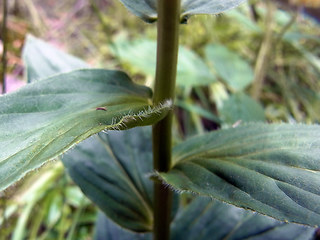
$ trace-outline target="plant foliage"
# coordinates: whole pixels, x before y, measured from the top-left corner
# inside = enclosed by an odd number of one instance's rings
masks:
[[[200,14],[217,14],[238,6],[246,0],[217,0],[213,1],[207,0],[182,0],[181,5],[181,22],[185,23],[188,18],[193,15]],[[142,0],[144,1],[136,0],[120,0],[130,11],[142,19],[147,22],[153,22],[157,20],[157,0]]]
[[[320,213],[317,204],[320,200],[319,158],[320,154],[320,130],[318,125],[258,124],[250,124],[239,127],[217,131],[193,138],[176,146],[173,152],[173,168],[167,173],[157,174],[167,183],[179,192],[191,192],[211,197],[248,209],[256,211],[283,221],[295,222],[315,226],[320,222]]]
[[[158,233],[158,223],[163,224],[165,232],[171,228],[171,240],[240,239],[311,239],[314,235],[314,227],[320,224],[320,211],[318,206],[320,201],[320,126],[315,124],[265,124],[266,117],[262,105],[245,92],[254,82],[255,74],[249,60],[230,48],[218,43],[204,43],[202,60],[200,51],[196,53],[185,47],[165,42],[159,49],[175,46],[175,51],[165,51],[160,62],[168,64],[168,72],[176,68],[165,60],[176,61],[171,53],[179,50],[179,62],[177,66],[177,83],[181,92],[156,105],[152,104],[152,89],[134,82],[123,72],[115,70],[91,69],[84,61],[56,50],[35,37],[28,36],[23,55],[26,64],[28,85],[15,92],[0,96],[0,190],[4,190],[31,171],[63,154],[62,161],[70,176],[83,192],[99,209],[95,239],[125,239],[148,240]],[[157,172],[159,162],[155,161],[152,169],[152,137],[149,125],[154,129],[161,125],[165,131],[153,131],[153,144],[160,142],[164,145],[171,142],[172,104],[177,96],[181,97],[176,104],[190,112],[200,130],[202,122],[201,116],[213,121],[221,129],[182,141],[173,148],[171,165],[171,144],[162,156],[165,166],[170,165],[168,172]],[[156,42],[144,39],[130,41],[119,39],[109,45],[113,55],[145,75],[152,76],[160,70],[165,79],[175,75],[173,71],[168,74],[162,69],[156,69]],[[175,36],[179,25],[195,14],[217,14],[240,5],[245,0],[181,0],[181,11],[176,11],[176,27],[167,26],[168,32]],[[41,189],[47,190],[50,180],[57,180],[61,173],[61,165],[57,165],[52,173],[41,177],[45,182],[36,186],[28,197],[30,201],[13,235],[14,239],[24,238],[28,218],[37,202],[42,198]],[[158,0],[120,0],[130,11],[146,22],[157,21]],[[289,87],[300,93],[300,101],[316,120],[318,114],[314,110],[319,96],[315,91],[302,87],[297,83],[289,83]],[[319,58],[299,45],[299,37],[292,33],[277,37],[288,42],[313,65],[315,72],[319,70]],[[232,15],[247,26],[246,30],[258,35],[263,32],[259,25],[250,21],[238,12]],[[48,226],[55,224],[59,216],[54,210],[62,205],[63,198],[57,195],[49,198],[53,205]],[[299,112],[299,106],[292,101],[290,91],[286,89],[287,83],[280,79],[285,97],[295,111]],[[169,188],[177,193],[191,193],[195,196],[183,195],[180,199],[175,195],[171,204]],[[35,237],[41,226],[42,214],[30,233]],[[217,117],[206,99],[210,93],[215,101]],[[275,14],[276,21],[283,27],[285,15]],[[166,88],[155,88],[155,96],[164,96]],[[165,218],[160,221],[156,217],[163,209]],[[154,151],[162,148],[160,144],[153,147]],[[74,224],[68,236],[72,239]],[[199,100],[206,108],[197,105]],[[305,224],[312,227],[298,225],[293,223]]]
[[[154,107],[150,105],[151,90],[145,87],[134,84],[125,73],[117,71],[89,69],[85,70],[79,70],[54,76],[28,85],[14,93],[5,95],[0,97],[0,126],[1,132],[0,143],[4,148],[0,153],[0,190],[4,189],[22,177],[28,172],[40,166],[47,161],[53,159],[88,137],[101,131],[125,129],[136,126],[149,124],[162,118],[171,107],[171,103],[167,102],[160,106]]]

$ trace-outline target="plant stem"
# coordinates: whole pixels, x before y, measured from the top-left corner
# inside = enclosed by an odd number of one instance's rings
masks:
[[[265,21],[266,30],[265,31],[265,35],[260,48],[257,59],[254,72],[254,79],[251,91],[251,94],[254,99],[258,100],[260,97],[264,82],[264,79],[266,75],[269,65],[270,53],[271,55],[272,49],[273,38],[274,19],[275,7],[271,1],[272,0],[267,0],[266,3],[267,9],[267,13]]]
[[[177,60],[179,44],[180,5],[180,0],[158,0],[158,29],[157,52],[156,80],[155,85],[153,103],[158,104],[169,99],[174,100],[175,92],[175,86],[177,66]],[[171,147],[172,149],[171,139],[172,135],[171,131],[173,114],[171,111],[164,119],[153,125],[153,152],[154,170],[160,172],[167,172],[171,166]],[[171,210],[172,194],[171,190],[159,182],[154,182],[154,240],[165,240],[169,239],[170,231]]]
[[[248,6],[250,6],[250,10],[253,20],[253,21],[257,22],[258,21],[260,17],[256,9],[255,3],[252,3]]]
[[[2,57],[1,61],[2,61],[1,82],[2,86],[2,93],[4,94],[6,91],[6,80],[5,80],[7,64],[6,58],[7,48],[7,21],[8,7],[7,0],[4,0],[3,3],[3,15],[2,28],[1,32],[2,36],[3,50]]]
[[[277,36],[276,40],[275,41],[276,44],[278,45],[284,36],[290,28],[292,26],[293,26],[296,21],[298,16],[298,12],[297,11],[293,13],[293,15],[289,21],[281,30]]]

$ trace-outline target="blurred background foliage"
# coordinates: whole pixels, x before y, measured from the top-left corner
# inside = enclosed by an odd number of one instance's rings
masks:
[[[289,1],[262,1],[254,0],[235,10],[216,16],[198,16],[190,18],[187,25],[181,25],[181,32],[175,116],[175,141],[179,141],[187,137],[229,125],[236,125],[250,121],[320,123],[320,50],[319,1],[290,1],[295,5],[288,5]],[[42,0],[9,0],[9,6],[7,42],[8,46],[7,60],[8,66],[6,75],[7,91],[13,91],[25,83],[22,50],[28,32],[69,53],[82,59],[92,66],[113,69],[121,69],[129,73],[135,81],[152,87],[154,73],[156,37],[156,24],[151,25],[143,22],[131,14],[116,0],[72,0],[64,1]],[[92,239],[97,210],[66,175],[60,160],[48,164],[35,173],[31,174],[18,184],[0,194],[0,239]],[[306,13],[313,14],[313,18]]]

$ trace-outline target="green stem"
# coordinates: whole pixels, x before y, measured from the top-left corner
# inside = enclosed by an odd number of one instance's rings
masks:
[[[175,86],[177,66],[177,60],[179,44],[180,5],[180,0],[158,0],[158,29],[157,52],[156,80],[155,85],[153,103],[158,104],[169,99],[174,100],[175,92]],[[171,111],[164,119],[153,125],[153,148],[154,170],[160,172],[167,172],[171,166],[171,147],[172,149],[171,139],[172,135],[171,130],[173,113]],[[170,189],[166,187],[161,183],[155,181],[154,188],[154,240],[165,240],[169,239],[170,231],[170,224],[172,193]]]
[[[251,94],[254,99],[259,100],[262,90],[264,83],[264,79],[266,75],[270,62],[269,63],[271,52],[272,52],[273,36],[273,30],[275,22],[274,21],[275,7],[271,1],[272,0],[267,0],[266,3],[267,9],[267,13],[265,21],[266,30],[265,31],[265,35],[260,48],[257,59],[254,72],[254,79],[251,91]]]
[[[1,77],[2,91],[3,95],[6,91],[6,83],[5,79],[6,73],[7,63],[6,59],[7,47],[7,25],[7,15],[8,13],[7,0],[4,0],[3,3],[3,15],[2,32],[3,51],[2,58],[2,66]]]
[[[288,23],[282,28],[280,32],[277,36],[276,41],[275,39],[275,44],[277,44],[278,45],[281,41],[284,36],[290,28],[292,26],[293,26],[296,21],[298,16],[298,12],[294,12],[293,15]]]

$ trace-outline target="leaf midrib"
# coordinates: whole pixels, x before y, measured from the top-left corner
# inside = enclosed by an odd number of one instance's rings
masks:
[[[137,196],[141,201],[145,207],[145,208],[148,212],[147,216],[148,214],[149,219],[153,219],[153,214],[152,207],[146,202],[144,198],[140,192],[132,182],[129,175],[122,164],[116,157],[113,152],[105,142],[101,140],[100,141],[106,150],[110,155],[114,161],[119,167],[120,169],[126,177],[127,178],[127,182],[132,191],[136,193]],[[110,149],[110,151],[108,150]]]

